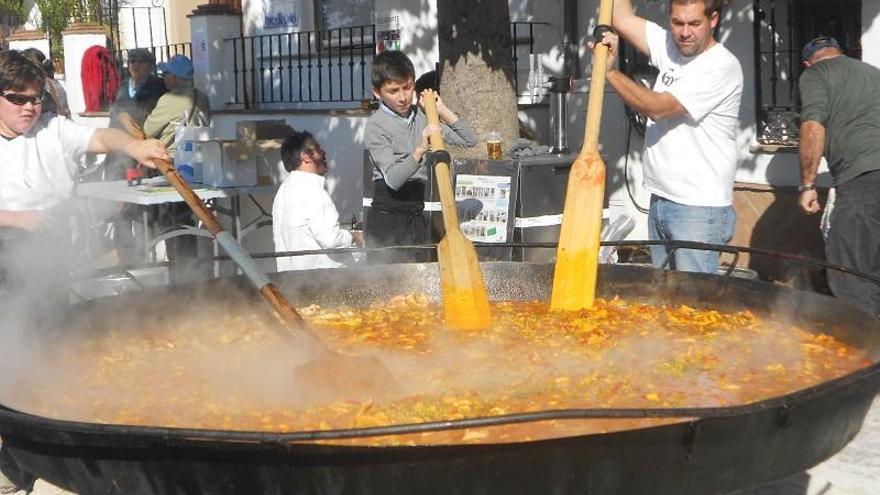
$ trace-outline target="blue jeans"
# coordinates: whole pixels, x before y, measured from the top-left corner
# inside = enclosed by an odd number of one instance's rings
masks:
[[[728,243],[733,237],[735,221],[735,212],[732,206],[718,207],[683,205],[652,194],[648,218],[649,240],[667,240],[690,241],[722,245]],[[719,253],[711,250],[676,249],[668,267],[675,270],[716,274],[719,262]],[[664,265],[670,251],[667,246],[651,246],[652,264],[658,268]]]

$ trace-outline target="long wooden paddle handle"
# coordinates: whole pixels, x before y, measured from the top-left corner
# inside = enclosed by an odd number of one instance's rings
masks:
[[[218,241],[225,251],[242,270],[251,282],[279,314],[286,323],[302,330],[304,327],[302,318],[260,268],[253,259],[231,234],[225,231],[215,217],[171,163],[165,160],[154,160],[158,169],[181,196],[189,207]],[[119,117],[119,121],[128,134],[137,139],[146,139],[145,133],[128,114],[122,113]]]
[[[450,169],[450,164],[439,162],[435,166],[435,175],[437,180],[438,190],[441,201],[441,205],[451,205],[451,207],[443,209],[443,218],[444,228],[447,233],[452,232],[459,229],[459,222],[452,187],[452,179]],[[436,99],[434,91],[429,91],[423,97],[426,116],[429,125],[433,124],[440,125],[439,117],[436,106]],[[438,132],[430,133],[429,140],[432,150],[445,150],[445,145],[443,139],[442,132]]]
[[[594,53],[587,112],[584,139],[580,155],[584,155],[590,152],[597,152],[599,148],[599,139],[607,66],[607,62],[609,55],[609,48],[601,43],[597,43],[594,48]],[[612,22],[613,0],[600,0],[598,24],[607,25]]]

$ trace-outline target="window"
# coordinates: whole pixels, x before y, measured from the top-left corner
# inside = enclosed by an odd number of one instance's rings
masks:
[[[373,24],[374,0],[316,0],[316,10],[320,27],[324,30],[355,26],[364,26]]]
[[[803,44],[818,35],[832,35],[840,42],[845,53],[854,58],[861,59],[861,0],[841,0],[834,2],[823,0],[754,0],[755,74],[756,120],[758,124],[758,140],[759,144],[797,146],[798,122],[800,104],[797,85],[797,81],[803,69],[800,54]]]

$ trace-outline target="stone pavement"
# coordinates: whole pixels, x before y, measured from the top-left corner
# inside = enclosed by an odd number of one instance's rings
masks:
[[[747,490],[735,492],[730,495],[880,495],[880,396],[874,402],[858,435],[839,453],[826,461],[803,473],[769,484]],[[75,495],[39,480],[29,495]],[[14,495],[28,495],[24,490],[10,493]]]
[[[783,480],[756,488],[736,492],[731,495],[880,495],[880,395],[875,400],[858,435],[842,450],[836,455],[805,472]]]

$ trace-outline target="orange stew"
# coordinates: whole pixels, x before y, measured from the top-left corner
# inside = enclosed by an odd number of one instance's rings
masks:
[[[45,362],[49,364],[23,381],[18,393],[4,403],[44,416],[101,423],[277,432],[336,429],[417,423],[569,408],[653,408],[725,406],[745,404],[785,394],[838,377],[870,364],[864,352],[827,335],[760,318],[750,311],[724,312],[680,306],[656,306],[618,299],[598,300],[592,309],[576,313],[551,313],[546,302],[493,302],[491,330],[471,333],[445,330],[441,308],[420,295],[408,295],[363,309],[308,307],[301,312],[308,323],[332,347],[350,354],[378,356],[399,379],[402,389],[365,401],[336,400],[320,404],[293,391],[292,374],[307,358],[295,357],[269,325],[278,325],[258,307],[216,307],[197,315],[140,323],[137,328],[102,329],[75,343],[58,341]],[[353,440],[347,443],[394,444],[507,442],[629,429],[685,419],[564,420]]]

